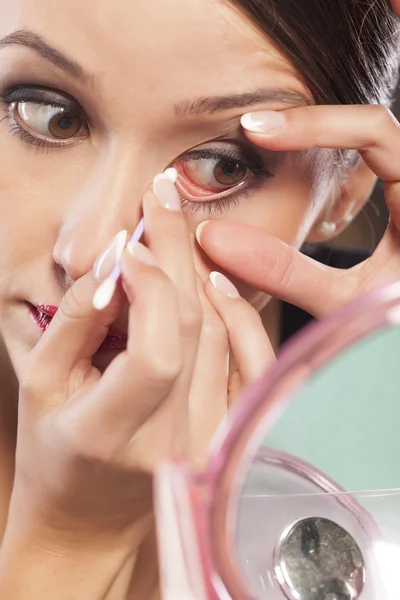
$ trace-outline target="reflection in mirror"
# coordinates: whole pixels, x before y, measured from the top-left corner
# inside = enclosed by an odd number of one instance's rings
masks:
[[[286,409],[272,428],[267,428],[246,475],[237,511],[236,530],[237,551],[239,562],[255,598],[301,600],[370,600],[399,598],[394,566],[400,564],[400,393],[398,387],[400,327],[386,327],[354,343],[310,377],[292,395]]]

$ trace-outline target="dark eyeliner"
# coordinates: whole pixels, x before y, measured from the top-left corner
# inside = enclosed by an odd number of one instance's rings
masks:
[[[7,104],[20,103],[30,103],[58,107],[68,109],[72,109],[76,111],[76,113],[83,114],[83,112],[76,101],[66,95],[51,89],[39,86],[29,86],[25,85],[12,88],[5,91],[0,95],[1,101]]]
[[[0,103],[4,105],[4,110],[5,114],[4,119],[9,119],[9,130],[13,136],[18,136],[22,142],[31,147],[36,147],[37,150],[48,150],[67,148],[72,142],[67,141],[59,142],[42,137],[33,135],[16,122],[12,114],[12,107],[22,103],[29,103],[56,108],[63,109],[75,115],[88,125],[87,119],[79,104],[71,97],[63,92],[61,92],[42,86],[25,84],[18,86],[13,86],[0,93]]]
[[[245,188],[239,188],[231,193],[218,198],[214,198],[209,200],[192,201],[180,194],[183,210],[188,213],[195,214],[206,211],[210,217],[217,212],[221,214],[230,207],[238,205],[243,198],[250,198],[256,191],[262,187],[266,180],[273,178],[274,176],[268,169],[261,158],[246,145],[240,144],[233,145],[231,140],[229,140],[229,145],[207,148],[193,149],[180,156],[178,160],[182,162],[193,160],[200,160],[204,159],[219,160],[228,159],[240,162],[250,170],[254,176],[253,181],[248,184]],[[222,140],[218,140],[219,144],[225,142]]]
[[[241,163],[253,172],[254,175],[263,179],[271,178],[273,175],[266,167],[260,158],[246,149],[237,148],[232,146],[230,147],[227,146],[216,149],[211,148],[190,150],[183,155],[180,159],[183,162],[193,159],[212,159],[216,160],[229,159],[234,160]]]

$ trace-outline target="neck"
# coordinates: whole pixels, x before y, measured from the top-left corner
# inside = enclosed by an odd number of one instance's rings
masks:
[[[272,298],[265,307],[261,310],[260,315],[265,329],[268,335],[275,353],[277,353],[280,345],[281,329],[281,301],[274,298]]]

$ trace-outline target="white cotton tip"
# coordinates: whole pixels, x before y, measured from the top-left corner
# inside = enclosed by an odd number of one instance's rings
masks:
[[[107,307],[110,303],[112,299],[116,289],[116,280],[109,278],[104,281],[96,291],[93,298],[93,305],[95,309],[100,311]]]
[[[167,177],[173,184],[175,184],[178,178],[178,173],[176,169],[172,167],[168,168],[163,172],[163,175]]]

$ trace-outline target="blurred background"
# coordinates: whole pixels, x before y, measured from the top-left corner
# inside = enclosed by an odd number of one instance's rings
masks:
[[[335,245],[348,248],[355,247],[369,249],[375,248],[384,234],[388,221],[388,213],[383,194],[383,183],[378,180],[374,193],[369,202],[363,210],[345,232],[335,240]],[[400,86],[397,95],[397,99],[394,108],[394,112],[398,119],[400,119]],[[400,161],[400,157],[393,156],[393,160]]]

